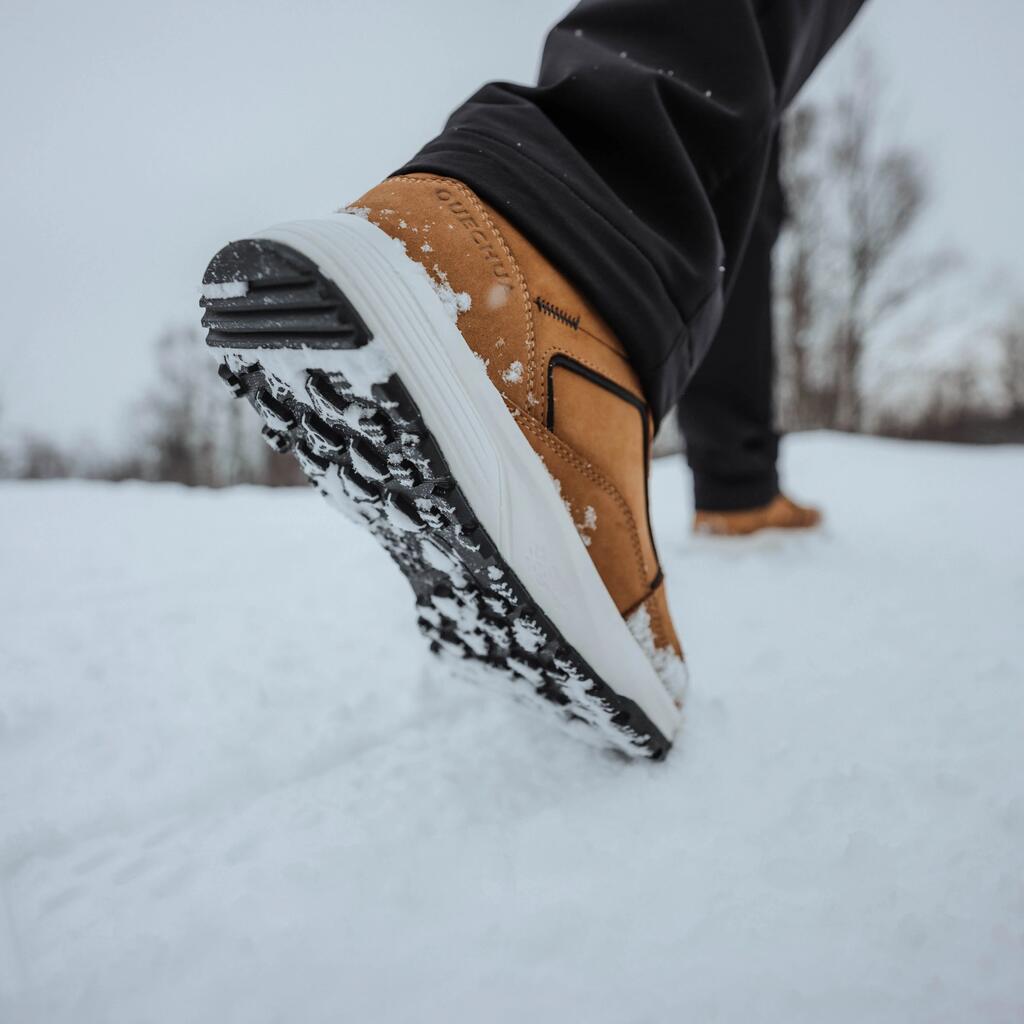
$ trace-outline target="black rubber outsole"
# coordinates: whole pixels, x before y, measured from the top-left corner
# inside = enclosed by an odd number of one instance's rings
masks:
[[[672,746],[635,702],[618,694],[600,679],[553,625],[506,563],[473,512],[402,381],[395,374],[360,395],[343,373],[318,366],[318,351],[357,349],[374,342],[365,322],[340,289],[312,261],[286,245],[265,240],[243,240],[229,244],[213,258],[204,276],[203,325],[208,328],[207,344],[225,355],[218,373],[235,397],[246,397],[264,419],[263,436],[278,453],[293,452],[311,483],[370,530],[405,574],[415,594],[419,628],[429,638],[432,652],[454,658],[463,667],[479,665],[513,682],[520,696],[543,698],[565,723],[585,722],[595,728],[605,744],[630,755],[660,759]],[[278,363],[284,349],[296,369],[291,384],[261,362],[261,350]]]

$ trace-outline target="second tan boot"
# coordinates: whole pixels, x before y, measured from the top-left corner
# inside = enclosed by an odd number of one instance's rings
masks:
[[[686,675],[648,522],[647,482],[653,422],[621,344],[581,295],[511,224],[457,181],[424,175],[390,178],[334,217],[288,223],[226,246],[210,262],[203,285],[208,344],[221,355],[221,376],[236,395],[245,395],[265,420],[264,435],[275,449],[294,452],[310,480],[327,498],[373,533],[406,575],[415,593],[419,623],[435,651],[486,682],[505,681],[531,701],[541,697],[573,728],[584,722],[605,743],[633,756],[663,757],[678,727]]]
[[[694,519],[694,533],[721,536],[745,536],[767,529],[802,530],[815,528],[821,523],[822,515],[819,509],[798,504],[781,493],[766,505],[754,508],[721,511],[697,510]]]

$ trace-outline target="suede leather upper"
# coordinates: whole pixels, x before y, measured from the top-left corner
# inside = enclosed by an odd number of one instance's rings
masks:
[[[403,243],[408,256],[420,262],[458,309],[459,331],[479,358],[521,429],[554,478],[574,523],[619,611],[627,617],[643,606],[648,613],[655,646],[681,653],[669,613],[647,514],[648,455],[653,426],[638,380],[614,334],[570,283],[499,213],[456,180],[413,173],[386,180],[348,207]]]

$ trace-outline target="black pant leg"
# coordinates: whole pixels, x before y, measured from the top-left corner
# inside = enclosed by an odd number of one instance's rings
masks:
[[[716,511],[756,507],[767,504],[778,492],[777,460],[778,438],[774,425],[774,374],[772,304],[772,253],[784,216],[784,201],[778,170],[778,145],[776,141],[760,205],[714,341],[678,405],[678,419],[686,444],[687,459],[693,473],[696,508]]]
[[[771,145],[783,109],[855,15],[864,0],[583,0],[548,35],[537,87],[491,82],[453,113],[443,132],[398,172],[425,171],[458,177],[504,213],[587,295],[624,343],[658,419],[675,403],[712,341],[757,208]]]

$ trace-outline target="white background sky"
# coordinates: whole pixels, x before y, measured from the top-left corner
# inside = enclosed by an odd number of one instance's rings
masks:
[[[489,78],[532,79],[545,29],[570,5],[560,0],[309,0],[302,4],[177,0],[173,3],[0,0],[0,324],[0,416],[9,426],[108,444],[150,373],[153,340],[162,327],[197,319],[198,282],[208,257],[224,242],[279,220],[329,211],[358,195],[398,165],[441,126],[449,110]],[[1024,38],[1024,5],[1017,0],[871,0],[856,27],[820,70],[810,88],[820,94],[848,75],[858,40],[875,47],[886,75],[894,134],[921,148],[930,162],[935,196],[925,236],[957,244],[968,255],[971,281],[1000,280],[999,295],[979,290],[978,303],[999,303],[1024,281],[1024,245],[1021,42]]]

